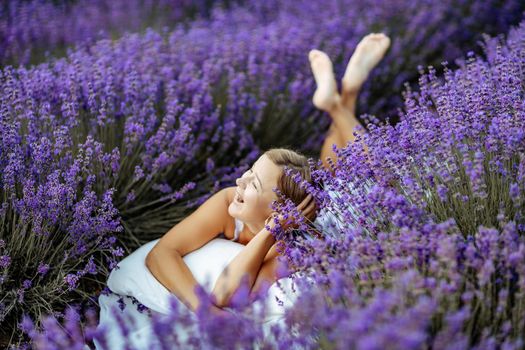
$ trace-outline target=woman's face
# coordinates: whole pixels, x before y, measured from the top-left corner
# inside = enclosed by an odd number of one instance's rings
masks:
[[[280,167],[274,164],[264,153],[254,164],[251,169],[247,170],[242,176],[236,180],[237,187],[234,199],[227,209],[231,216],[245,222],[249,222],[258,223],[263,222],[268,218],[272,211],[271,206],[272,201],[277,200],[277,195],[273,192],[273,188],[277,187],[277,182],[282,171]]]

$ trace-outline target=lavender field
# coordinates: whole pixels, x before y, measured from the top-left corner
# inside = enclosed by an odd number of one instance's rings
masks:
[[[0,5],[0,214],[0,349],[95,349],[95,342],[106,348],[107,329],[98,327],[98,296],[110,294],[105,282],[117,263],[137,248],[161,236],[219,190],[233,184],[267,148],[288,147],[309,155],[314,186],[296,178],[314,197],[325,222],[320,228],[302,222],[295,240],[289,240],[281,256],[293,277],[298,296],[284,311],[283,321],[269,326],[270,310],[262,304],[248,302],[242,289],[234,301],[231,316],[217,315],[205,307],[213,301],[200,289],[202,308],[193,315],[179,308],[173,299],[169,314],[159,316],[135,299],[139,311],[151,318],[156,342],[148,348],[245,349],[522,349],[525,345],[525,2],[517,0],[269,1],[102,0],[86,1],[11,0]],[[384,32],[393,40],[390,49],[362,89],[357,108],[367,133],[338,151],[331,171],[319,166],[319,150],[331,121],[327,115],[314,107],[311,99],[316,87],[307,57],[310,49],[322,49],[333,59],[335,73],[339,78],[359,40],[369,32]],[[130,333],[130,323],[119,319],[118,327],[124,336]],[[284,215],[296,210],[291,204],[278,208]],[[190,335],[182,340],[181,329]]]

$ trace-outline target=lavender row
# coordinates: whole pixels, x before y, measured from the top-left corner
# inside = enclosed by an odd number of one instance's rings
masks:
[[[428,64],[437,65],[443,60],[452,60],[459,56],[467,49],[477,49],[476,42],[482,33],[493,35],[506,32],[510,25],[519,23],[525,9],[523,2],[490,0],[481,1],[461,0],[450,0],[438,2],[396,0],[387,2],[368,1],[355,3],[351,1],[320,3],[313,2],[293,4],[278,0],[263,3],[244,1],[171,1],[161,0],[109,1],[103,0],[74,2],[60,1],[51,3],[40,0],[26,2],[10,1],[1,8],[0,39],[0,63],[17,65],[43,61],[45,51],[52,51],[60,55],[64,54],[69,46],[80,44],[91,45],[98,39],[119,37],[123,32],[143,31],[147,26],[159,30],[174,27],[177,22],[193,17],[206,18],[200,25],[189,24],[190,28],[214,27],[208,41],[214,41],[215,30],[236,32],[240,25],[243,31],[258,28],[264,32],[263,37],[268,37],[267,28],[277,36],[284,35],[283,42],[304,38],[313,46],[321,47],[337,58],[336,70],[341,73],[348,58],[360,38],[371,31],[385,31],[394,39],[391,52],[386,58],[384,66],[376,71],[361,97],[359,105],[363,111],[378,115],[386,114],[396,119],[397,110],[402,104],[400,94],[406,81],[414,82],[417,76],[414,66]],[[260,45],[260,39],[250,38],[249,42],[240,43],[239,48]],[[218,17],[208,23],[208,16],[215,11],[219,13]],[[287,34],[290,22],[296,28]],[[221,12],[224,7],[229,8],[226,13]],[[389,96],[385,96],[384,91],[390,91]]]
[[[92,44],[98,39],[118,37],[127,31],[132,32],[141,31],[148,27],[154,27],[160,30],[165,26],[170,28],[176,23],[198,15],[205,15],[212,3],[205,1],[195,1],[179,0],[175,1],[159,0],[108,1],[104,0],[87,1],[83,0],[74,2],[65,0],[55,1],[36,0],[26,1],[9,0],[0,7],[0,67],[10,64],[15,66],[41,62],[45,59],[47,54],[56,55],[64,54],[69,46],[81,44]]]
[[[164,55],[153,50],[167,47],[158,34],[150,33],[144,37],[130,36],[112,47],[110,41],[100,42],[91,52],[77,51],[68,58],[28,69],[6,69],[2,72],[1,113],[3,129],[0,156],[2,167],[2,200],[6,224],[2,230],[5,245],[2,249],[2,295],[7,296],[1,303],[3,336],[9,339],[12,333],[17,334],[16,324],[23,312],[35,316],[59,310],[73,299],[88,301],[101,289],[115,258],[125,253],[115,243],[122,242],[128,250],[164,232],[183,217],[198,201],[238,175],[235,169],[221,164],[222,159],[247,159],[246,165],[256,156],[249,143],[242,147],[236,144],[243,141],[234,136],[238,126],[224,117],[212,102],[211,89],[206,77],[194,76],[195,68],[188,65],[176,80],[169,72],[159,73],[169,67],[156,64]],[[177,88],[184,79],[188,85],[188,90]]]

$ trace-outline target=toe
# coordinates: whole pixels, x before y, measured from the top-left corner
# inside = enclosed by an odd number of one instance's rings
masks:
[[[316,58],[320,56],[321,52],[321,51],[314,49],[309,52],[309,57],[310,61],[312,61],[316,59]]]

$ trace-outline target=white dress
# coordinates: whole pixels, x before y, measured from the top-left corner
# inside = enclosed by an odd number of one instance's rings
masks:
[[[104,327],[106,332],[107,347],[94,340],[97,349],[108,349],[115,350],[124,349],[126,338],[131,344],[133,349],[150,349],[155,347],[156,341],[152,328],[151,315],[167,315],[170,311],[170,300],[177,300],[179,309],[188,310],[186,306],[164,287],[151,273],[145,264],[145,259],[148,253],[159,240],[159,238],[142,246],[125,258],[111,272],[106,284],[112,293],[99,296],[100,314],[99,327]],[[243,227],[243,223],[236,219],[234,239],[229,240],[222,238],[215,238],[200,248],[186,255],[183,259],[197,281],[210,294],[220,274],[230,262],[245,246],[236,242]],[[271,286],[264,301],[268,311],[266,318],[263,322],[265,333],[269,336],[269,328],[276,323],[282,323],[285,309],[291,306],[297,297],[297,292],[292,292],[293,279],[283,278]],[[111,311],[112,307],[126,322],[129,329],[127,336],[123,335],[118,324],[117,316]],[[182,328],[177,334],[182,342],[187,338],[187,333]],[[145,310],[140,312],[138,306],[140,302],[140,308]],[[282,301],[277,303],[276,298]]]

